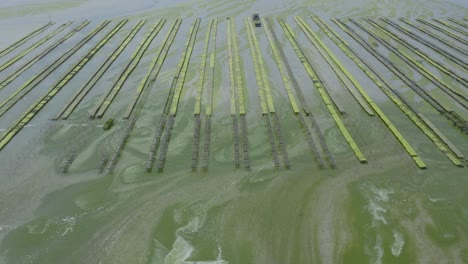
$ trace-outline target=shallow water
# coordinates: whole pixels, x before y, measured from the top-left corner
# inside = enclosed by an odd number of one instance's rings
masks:
[[[464,154],[468,154],[468,142],[465,136],[393,75],[381,64],[327,18],[352,17],[409,17],[467,17],[467,5],[462,1],[334,1],[330,2],[290,1],[141,1],[136,2],[110,1],[61,3],[42,1],[30,1],[18,4],[6,0],[0,6],[0,48],[5,47],[21,36],[49,20],[49,14],[56,21],[92,19],[92,25],[24,73],[21,78],[0,92],[1,98],[5,97],[104,19],[130,18],[129,22],[85,67],[0,153],[0,263],[218,263],[468,263],[468,257],[468,191],[467,168],[456,168],[446,157],[321,31],[320,36],[408,140],[428,166],[427,170],[420,170],[383,123],[376,117],[369,117],[342,86],[292,19],[292,15],[301,15],[315,30],[319,29],[307,16],[320,15],[390,84],[404,94],[417,110],[425,114]],[[307,56],[346,112],[341,118],[368,160],[368,164],[360,164],[331,117],[318,93],[277,23],[274,27],[303,93],[319,124],[338,168],[320,169],[307,143],[305,131],[291,110],[280,76],[264,33],[258,37],[272,86],[272,91],[291,165],[290,169],[273,167],[270,145],[260,108],[257,86],[243,18],[257,12],[266,17],[283,16],[294,31]],[[211,17],[219,17],[210,157],[208,169],[191,170],[194,119],[193,114],[206,26]],[[202,18],[173,129],[163,172],[145,172],[145,163],[190,28],[196,17]],[[244,76],[251,169],[234,168],[233,157],[227,41],[227,15],[235,20]],[[143,108],[112,174],[98,174],[96,168],[101,159],[109,156],[122,135],[127,122],[120,119],[175,16],[185,19],[158,77],[145,99]],[[88,120],[88,113],[119,76],[146,32],[161,16],[169,19],[108,110],[104,118],[116,117],[116,125],[109,131],[103,131],[103,120]],[[67,121],[50,121],[80,86],[94,72],[140,17],[149,21]],[[87,43],[55,73],[43,82],[0,119],[0,132],[6,129],[93,45]],[[405,72],[428,90],[436,88],[406,65]],[[423,51],[448,65],[461,75],[467,71],[443,59],[432,50],[421,47]],[[466,119],[468,111],[450,101],[446,95],[433,92]],[[79,153],[67,173],[61,172],[61,167],[73,151]],[[449,84],[463,93],[465,88],[441,74]],[[10,72],[0,72],[0,78],[4,78]],[[13,57],[16,51],[0,60]]]

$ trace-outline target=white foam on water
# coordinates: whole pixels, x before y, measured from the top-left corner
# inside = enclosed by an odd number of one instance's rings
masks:
[[[262,178],[258,178],[260,179],[250,180],[250,183],[253,183],[262,182],[266,180]]]
[[[222,260],[223,258],[222,253],[222,249],[220,245],[218,243],[217,247],[218,245],[218,251],[217,260]]]
[[[76,224],[76,218],[74,217],[68,217],[61,219],[61,221],[63,225],[61,229],[58,234],[61,238],[62,237],[73,231]]]
[[[378,200],[385,202],[388,202],[390,199],[390,195],[395,193],[396,192],[390,189],[379,189],[373,185],[372,184],[370,189]]]
[[[59,231],[58,232],[58,236],[62,237],[74,231],[74,228],[77,223],[78,219],[87,215],[101,210],[103,208],[101,207],[97,208],[97,209],[79,214],[74,216],[70,216],[60,219],[58,223],[57,223],[60,227]]]
[[[218,250],[217,259],[212,261],[186,261],[190,256],[194,250],[194,246],[189,242],[183,238],[182,234],[196,233],[203,226],[206,216],[205,214],[198,214],[186,225],[180,228],[176,231],[177,237],[174,243],[172,248],[169,252],[164,259],[164,264],[226,264],[230,263],[224,260],[223,261],[222,250],[221,246],[218,243]]]
[[[44,225],[39,224],[37,225],[29,225],[27,226],[28,232],[29,234],[40,235],[45,233],[48,229],[50,225],[50,223],[48,222]]]
[[[218,252],[217,259],[213,261],[186,261],[185,264],[229,264],[229,262],[224,260],[222,254],[222,249],[220,245],[218,243]]]
[[[440,201],[444,201],[446,199],[440,198],[432,198],[428,195],[426,195],[428,199],[431,203],[436,203]]]
[[[444,201],[446,199],[438,198],[429,198],[430,202],[435,203],[440,201]]]
[[[176,230],[177,238],[173,245],[173,247],[170,251],[166,256],[164,260],[164,264],[184,264],[186,259],[190,256],[194,249],[194,247],[187,241],[183,238],[181,234],[193,233],[198,231],[203,224],[205,216],[200,214],[196,216],[186,225]]]
[[[205,215],[199,214],[200,215],[195,216],[187,225],[180,228],[175,232],[178,234],[180,233],[178,232],[189,233],[193,233],[198,231],[199,229],[203,224],[205,217]]]
[[[375,258],[376,258],[374,263],[377,264],[381,264],[382,262],[382,258],[384,253],[384,249],[382,247],[382,240],[380,235],[377,235],[376,243],[374,247],[376,253]]]
[[[180,236],[179,235],[173,245],[173,248],[164,259],[164,264],[184,264],[186,259],[190,256],[193,250],[194,249],[192,245]]]
[[[385,225],[388,225],[385,215],[387,213],[387,209],[385,208],[385,204],[389,202],[391,198],[391,195],[395,193],[395,191],[390,189],[386,189],[382,188],[380,189],[373,185],[367,185],[362,186],[362,189],[369,201],[369,203],[366,207],[371,215],[372,215],[373,225],[375,225],[379,222],[381,222]]]
[[[391,247],[391,251],[394,256],[398,256],[400,255],[402,250],[405,243],[405,241],[402,234],[394,230],[393,229],[393,233],[394,241]]]
[[[103,207],[96,208],[97,209],[72,216],[68,216],[61,219],[49,219],[43,224],[28,225],[27,228],[29,234],[40,235],[44,234],[51,228],[55,230],[53,236],[52,234],[50,238],[61,237],[65,236],[73,231],[78,219],[82,217],[95,212],[100,211]],[[0,231],[2,231],[1,226],[0,224]],[[7,226],[2,226],[5,227]]]
[[[156,239],[153,239],[154,245],[153,255],[152,255],[150,264],[151,263],[154,264],[159,264],[164,262],[164,259],[166,255],[167,255],[169,251],[161,242]]]
[[[104,249],[106,255],[110,255],[109,254],[117,242],[120,238],[124,230],[128,224],[127,222],[125,225],[116,231],[105,241],[108,242],[108,243]]]
[[[184,262],[184,264],[229,264],[229,262],[222,260],[217,260],[213,261],[199,261],[191,262],[193,261],[188,262]]]
[[[385,213],[388,211],[380,205],[377,201],[371,200],[370,200],[369,204],[367,207],[373,218],[373,222],[374,224],[379,221],[380,221],[384,224],[387,224],[387,222],[385,218]]]
[[[49,229],[50,228],[55,229],[55,234],[51,236],[52,238],[57,237],[62,237],[74,231],[74,227],[76,224],[76,218],[74,217],[65,217],[65,218],[57,220],[49,220],[44,224],[29,225],[27,226],[28,232],[29,234],[40,235],[45,234]]]

